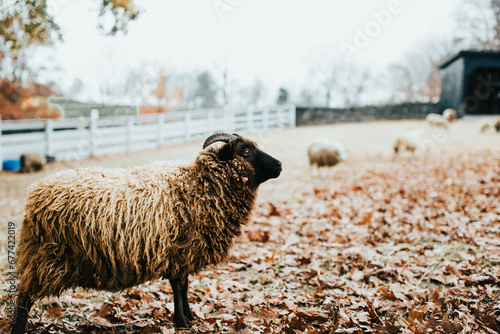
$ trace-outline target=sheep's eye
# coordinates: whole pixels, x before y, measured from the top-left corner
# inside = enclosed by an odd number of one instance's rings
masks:
[[[244,150],[243,148],[242,155],[245,156],[249,156],[251,154],[251,150],[249,148],[245,148]]]

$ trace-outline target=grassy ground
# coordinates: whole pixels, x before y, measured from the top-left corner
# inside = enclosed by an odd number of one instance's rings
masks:
[[[260,147],[283,162],[284,170],[280,178],[261,185],[255,216],[238,241],[228,265],[209,269],[193,278],[191,287],[193,309],[201,320],[193,325],[200,331],[282,332],[327,331],[337,327],[337,332],[383,332],[422,333],[430,327],[439,332],[485,332],[500,323],[500,305],[493,300],[499,296],[500,252],[499,236],[500,208],[500,134],[492,132],[480,133],[478,119],[466,119],[456,123],[447,130],[427,129],[423,121],[403,121],[343,124],[280,130],[254,136]],[[52,322],[56,324],[48,331],[69,330],[98,332],[102,330],[120,332],[146,330],[169,332],[172,308],[170,288],[163,281],[118,294],[111,294],[80,291],[69,293],[59,300],[47,300],[37,303],[32,313],[33,329],[40,330]],[[36,180],[61,169],[87,166],[124,167],[142,164],[151,160],[192,160],[201,148],[201,140],[192,143],[146,151],[49,165],[43,172],[26,175],[3,172],[0,177],[0,264],[2,291],[8,288],[6,246],[8,222],[20,227],[26,187]],[[350,159],[335,168],[330,178],[311,178],[306,153],[308,142],[315,137],[335,138],[346,145]],[[424,129],[419,152],[413,157],[407,154],[394,162],[392,148],[396,134],[417,128]],[[4,296],[0,309],[3,319],[7,302]],[[476,300],[476,312],[471,309],[472,299]],[[138,309],[150,310],[137,316]]]

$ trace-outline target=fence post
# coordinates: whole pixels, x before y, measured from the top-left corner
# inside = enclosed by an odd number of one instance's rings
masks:
[[[282,107],[278,106],[277,109],[277,115],[276,113],[277,119],[277,125],[278,129],[282,129],[284,124],[283,119],[283,112]]]
[[[4,170],[3,169],[3,163],[2,146],[2,121],[0,116],[0,171]]]
[[[127,118],[126,129],[126,152],[130,153],[131,151],[132,153],[132,135],[134,122],[132,116],[128,116]]]
[[[269,115],[269,110],[266,106],[263,110],[263,125],[264,131],[268,131],[269,129],[270,124]]]
[[[230,109],[229,109],[225,111],[225,115],[226,129],[228,133],[232,133],[235,132],[235,121],[234,110]]]
[[[158,146],[161,146],[163,143],[163,125],[165,121],[165,118],[163,114],[158,114],[157,133],[157,142]]]
[[[89,128],[90,132],[90,156],[93,157],[97,156],[97,152],[98,142],[97,138],[98,132],[98,128],[99,112],[96,108],[91,110],[90,120],[90,124]]]
[[[53,121],[51,120],[47,120],[45,126],[45,143],[46,141],[45,150],[46,155],[52,156],[54,155],[53,140]]]
[[[247,111],[246,115],[247,117],[247,130],[249,133],[253,133],[253,110],[251,110],[250,107]]]
[[[212,110],[208,110],[208,120],[207,118],[208,126],[208,134],[211,135],[214,131],[214,110],[210,109]]]
[[[189,142],[191,138],[191,133],[190,129],[191,125],[191,114],[189,111],[185,111],[184,122],[184,132],[185,138],[184,138],[186,142]]]
[[[290,118],[289,117],[290,121],[289,127],[291,128],[295,128],[296,124],[296,107],[295,105],[291,105],[289,106]]]

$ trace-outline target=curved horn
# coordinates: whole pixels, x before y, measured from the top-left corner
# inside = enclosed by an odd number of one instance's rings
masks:
[[[215,142],[222,141],[228,143],[226,142],[232,141],[236,141],[237,139],[238,138],[234,135],[229,134],[225,133],[216,133],[207,138],[203,145],[203,149]]]

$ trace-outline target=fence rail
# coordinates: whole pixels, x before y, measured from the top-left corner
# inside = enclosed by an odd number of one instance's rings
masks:
[[[295,106],[283,106],[271,109],[240,111],[219,109],[173,112],[163,114],[117,117],[99,117],[98,111],[94,110],[90,118],[70,120],[66,119],[48,120],[30,120],[0,121],[0,162],[9,159],[19,159],[21,154],[35,152],[55,157],[58,160],[67,160],[149,149],[168,144],[186,142],[204,137],[215,132],[223,132],[248,134],[266,131],[272,128],[295,127]]]

